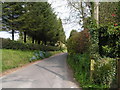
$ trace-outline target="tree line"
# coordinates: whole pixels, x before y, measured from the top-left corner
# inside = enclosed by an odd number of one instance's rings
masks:
[[[2,5],[2,12],[3,12],[2,16],[3,30],[10,31],[12,31],[12,40],[14,40],[14,35],[15,31],[19,31],[20,33],[24,35],[24,41],[26,44],[26,36],[28,36],[32,38],[32,42],[33,44],[36,40],[38,43],[39,44],[45,44],[55,45],[56,42],[61,41],[63,44],[65,41],[65,33],[62,26],[62,22],[60,18],[57,18],[57,16],[53,11],[50,4],[47,2],[3,2]]]

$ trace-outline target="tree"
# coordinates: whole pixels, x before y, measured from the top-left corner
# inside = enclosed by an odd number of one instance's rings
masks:
[[[65,33],[64,33],[61,20],[57,18],[56,14],[53,11],[50,4],[46,2],[20,2],[12,3],[14,2],[10,2],[8,3],[2,3],[4,4],[3,11],[4,11],[3,16],[3,20],[5,28],[10,30],[12,29],[13,33],[16,29],[17,30],[22,34],[24,33],[24,43],[26,43],[26,37],[28,36],[32,38],[32,42],[33,44],[35,39],[39,45],[41,41],[41,44],[45,44],[46,46],[47,42],[48,42],[52,43],[54,46],[57,41],[65,41]]]
[[[60,43],[65,43],[65,37],[66,39],[65,33],[63,29],[62,22],[60,18],[56,20],[56,25],[55,23],[56,27],[55,26],[56,30],[54,32],[54,37],[52,39],[54,40],[52,40],[54,44],[58,41],[60,42],[58,43],[62,42]]]
[[[69,38],[76,34],[78,32],[76,30],[72,30],[70,33],[70,34]]]
[[[90,2],[85,2],[79,1],[75,2],[74,0],[67,0],[68,2],[68,6],[69,6],[71,11],[69,19],[66,19],[70,21],[70,23],[78,23],[80,25],[84,28],[85,25],[83,25],[87,22],[86,21],[85,19],[90,16],[89,9],[90,11],[90,4],[91,6]],[[71,21],[72,21],[73,22],[71,22]]]
[[[2,5],[3,6],[2,11],[3,11],[2,18],[3,28],[6,30],[12,30],[12,40],[14,40],[14,36],[15,30],[19,29],[18,28],[18,26],[19,22],[18,24],[17,20],[20,16],[22,13],[22,3],[12,2],[3,2]]]
[[[100,18],[99,22],[100,20],[99,36],[99,52],[101,56],[102,56],[106,55],[104,56],[115,57],[120,57],[120,53],[119,55],[120,50],[119,48],[120,44],[119,43],[120,39],[119,24],[120,24],[119,21],[120,23],[119,14],[119,7],[120,3],[118,2],[110,2],[102,3],[101,1],[100,5],[99,18]],[[108,13],[105,13],[106,12]]]
[[[70,37],[69,38],[67,41],[67,45],[68,53],[73,54],[78,53],[82,54],[86,52],[88,53],[89,51],[89,47],[90,41],[89,43],[90,39],[89,41],[90,37],[90,35],[87,29],[85,30],[84,30],[80,32],[75,32],[75,34],[74,34]],[[73,32],[72,30],[71,32]]]

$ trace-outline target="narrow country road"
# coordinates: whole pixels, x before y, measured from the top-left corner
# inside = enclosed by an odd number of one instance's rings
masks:
[[[73,77],[72,77],[70,72],[68,68],[66,63],[67,53],[61,53],[63,54],[59,54],[46,59],[33,64],[21,69],[19,69],[19,70],[8,75],[4,76],[0,79],[2,79],[2,88],[78,88],[78,85],[73,82]]]

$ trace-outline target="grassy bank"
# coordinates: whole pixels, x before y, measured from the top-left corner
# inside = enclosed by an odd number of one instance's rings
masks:
[[[71,54],[73,55],[68,55],[67,61],[70,66],[74,72],[74,76],[76,80],[80,83],[80,87],[84,87],[83,88],[85,87],[88,82],[89,84],[90,79],[88,78],[90,77],[89,74],[90,76],[89,70],[90,62],[89,55],[87,54]]]
[[[26,64],[30,63],[30,58],[34,56],[34,52],[36,51],[24,51],[18,50],[6,49],[2,49],[2,72],[6,71],[6,70],[18,67],[22,66]],[[49,56],[62,52],[60,51],[49,51]],[[33,61],[35,61],[34,59]]]

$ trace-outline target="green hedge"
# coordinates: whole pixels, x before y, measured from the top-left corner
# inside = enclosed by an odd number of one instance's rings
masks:
[[[29,43],[30,44],[26,43],[22,43],[18,41],[13,41],[9,39],[2,39],[1,42],[2,40],[1,44],[2,42],[2,48],[4,49],[8,49],[21,50],[35,50],[48,51],[57,51],[61,49],[58,47],[52,46],[48,46],[35,44]]]
[[[99,44],[98,42],[99,48],[99,52],[101,56],[105,56],[115,58],[116,57],[120,57],[120,26],[114,26],[116,27],[112,26],[103,26],[105,27],[100,27],[98,31],[99,31]]]
[[[93,73],[92,78],[92,82],[90,79],[90,58],[89,54],[85,53],[83,54],[69,54],[67,60],[68,64],[70,65],[74,72],[74,76],[76,80],[80,83],[80,87],[84,88],[82,89],[85,90],[104,90],[106,87],[106,89],[109,88],[116,88],[116,61],[115,59],[106,57],[102,58],[99,58],[99,60],[95,60],[94,70]]]
[[[116,60],[112,58],[106,57],[103,58],[101,58],[101,59],[96,61],[95,63],[93,75],[93,82],[97,85],[104,85],[109,88],[111,87],[112,89],[113,85],[112,87],[113,81],[115,85],[115,82],[114,82],[116,79]]]

